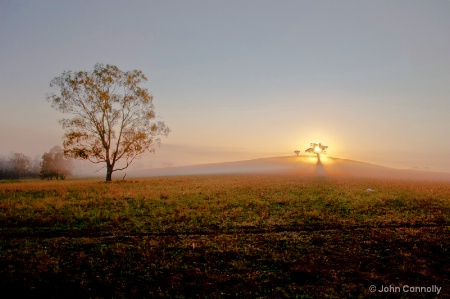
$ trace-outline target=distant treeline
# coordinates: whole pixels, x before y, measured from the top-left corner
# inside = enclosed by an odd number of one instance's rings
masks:
[[[21,153],[14,153],[6,157],[0,157],[0,180],[11,179],[29,179],[34,178],[49,179],[64,179],[71,174],[73,166],[72,160],[64,156],[64,153],[60,146],[56,146],[43,154],[41,159],[33,159],[26,155]]]

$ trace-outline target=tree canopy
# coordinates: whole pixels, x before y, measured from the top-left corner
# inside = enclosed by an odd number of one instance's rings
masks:
[[[113,172],[127,168],[133,161],[145,152],[154,152],[154,144],[160,144],[160,136],[167,136],[170,131],[163,122],[153,122],[155,115],[152,95],[141,84],[148,80],[140,70],[122,71],[115,65],[95,64],[93,71],[82,71],[76,72],[66,71],[51,81],[50,87],[58,89],[56,93],[49,94],[47,98],[55,109],[72,116],[71,118],[64,118],[59,121],[65,130],[64,143],[63,141],[65,155],[75,158],[87,159],[93,163],[106,163],[106,180],[110,182]]]
[[[71,160],[65,156],[62,148],[58,146],[54,146],[56,147],[51,148],[49,152],[45,152],[42,157],[40,176],[43,179],[49,179],[49,180],[54,178],[63,180],[67,176],[71,174],[73,165]]]
[[[326,148],[327,150],[328,146],[323,145],[320,143],[311,143],[310,146],[312,146],[304,151],[307,153],[315,153],[319,158],[321,154],[326,154]]]
[[[22,179],[35,178],[39,177],[39,163],[40,163],[38,159],[33,159],[29,157],[22,153],[13,153],[8,157],[4,157],[0,156],[0,180],[5,179]]]

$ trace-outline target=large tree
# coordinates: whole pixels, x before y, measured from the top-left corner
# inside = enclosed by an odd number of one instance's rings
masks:
[[[112,173],[127,168],[133,161],[145,152],[154,152],[154,145],[160,143],[160,136],[167,136],[170,130],[163,122],[153,122],[155,116],[153,98],[146,89],[140,85],[148,79],[140,70],[122,71],[116,66],[112,65],[95,64],[93,71],[82,71],[76,72],[66,71],[51,81],[50,86],[57,89],[57,93],[52,93],[47,96],[53,107],[61,112],[71,114],[71,118],[60,119],[60,123],[66,131],[63,144],[65,154],[70,157],[86,159],[94,163],[106,163],[106,181],[111,181]]]

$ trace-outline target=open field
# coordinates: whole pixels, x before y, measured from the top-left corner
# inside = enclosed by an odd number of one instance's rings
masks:
[[[2,292],[13,291],[15,295],[86,298],[90,297],[255,298],[343,298],[347,297],[400,298],[450,297],[450,183],[441,183],[374,179],[321,178],[281,175],[212,175],[200,176],[166,177],[118,181],[108,184],[94,180],[7,182],[0,184],[0,288]],[[440,294],[419,292],[370,293],[369,288],[373,284],[379,289],[383,286],[398,286],[441,287]]]

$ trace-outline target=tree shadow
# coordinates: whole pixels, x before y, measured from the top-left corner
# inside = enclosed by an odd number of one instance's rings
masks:
[[[317,155],[316,171],[316,175],[319,177],[324,177],[326,176],[324,168],[320,158],[320,155]]]

